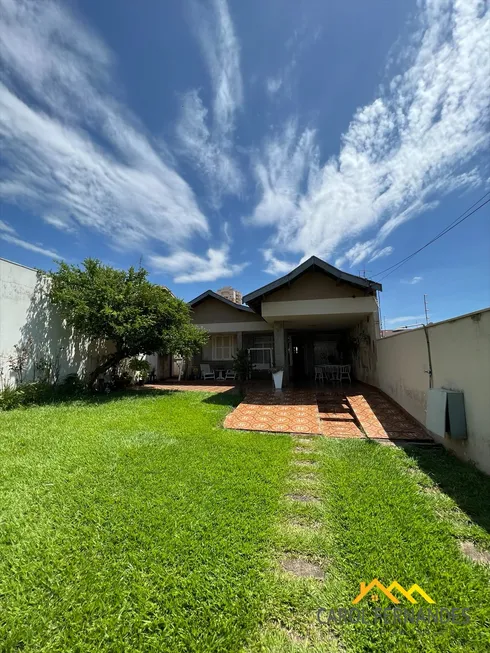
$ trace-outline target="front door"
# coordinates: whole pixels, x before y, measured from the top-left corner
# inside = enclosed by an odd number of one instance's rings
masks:
[[[304,338],[300,335],[293,335],[291,344],[292,346],[292,381],[295,383],[301,383],[307,381],[306,362],[306,344]]]

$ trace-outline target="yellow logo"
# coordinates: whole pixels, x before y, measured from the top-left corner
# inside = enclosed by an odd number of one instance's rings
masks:
[[[399,599],[392,594],[392,590],[396,590],[402,594],[410,603],[414,604],[418,602],[413,596],[414,592],[416,592],[428,603],[434,604],[435,602],[421,587],[414,583],[408,591],[403,588],[397,581],[393,581],[387,588],[377,579],[373,579],[369,584],[362,582],[360,584],[360,592],[356,598],[352,601],[353,605],[358,603],[370,592],[375,588],[379,589],[391,601],[396,604],[400,603]],[[373,595],[373,600],[378,600],[377,595]]]

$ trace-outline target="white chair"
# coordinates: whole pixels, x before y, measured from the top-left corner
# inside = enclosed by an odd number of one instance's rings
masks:
[[[216,378],[214,370],[211,369],[209,364],[200,364],[201,376],[202,380],[211,380],[209,379],[215,380]]]
[[[324,372],[322,367],[320,366],[314,366],[314,378],[315,382],[319,381],[323,383],[324,379]]]
[[[341,382],[346,379],[351,383],[350,369],[351,365],[344,365],[340,366],[339,374],[339,378],[340,382]]]
[[[236,373],[235,371],[231,369],[227,369],[226,372],[225,376],[225,380],[236,380]]]

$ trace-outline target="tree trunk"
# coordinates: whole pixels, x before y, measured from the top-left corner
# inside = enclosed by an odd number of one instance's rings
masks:
[[[115,352],[108,357],[104,362],[99,365],[90,373],[89,378],[89,385],[92,386],[95,384],[100,374],[104,374],[107,370],[116,365],[127,356],[125,353]]]

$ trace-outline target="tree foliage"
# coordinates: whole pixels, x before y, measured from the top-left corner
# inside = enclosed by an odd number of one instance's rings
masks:
[[[80,267],[62,262],[58,264],[59,269],[49,274],[51,280],[50,299],[60,312],[61,316],[76,333],[92,341],[110,341],[115,349],[91,374],[91,381],[127,357],[156,353],[167,354],[171,353],[188,357],[197,352],[207,340],[207,333],[192,324],[188,304],[175,297],[167,288],[151,283],[147,278],[147,272],[144,268],[120,270],[104,265],[96,259],[86,259]]]

